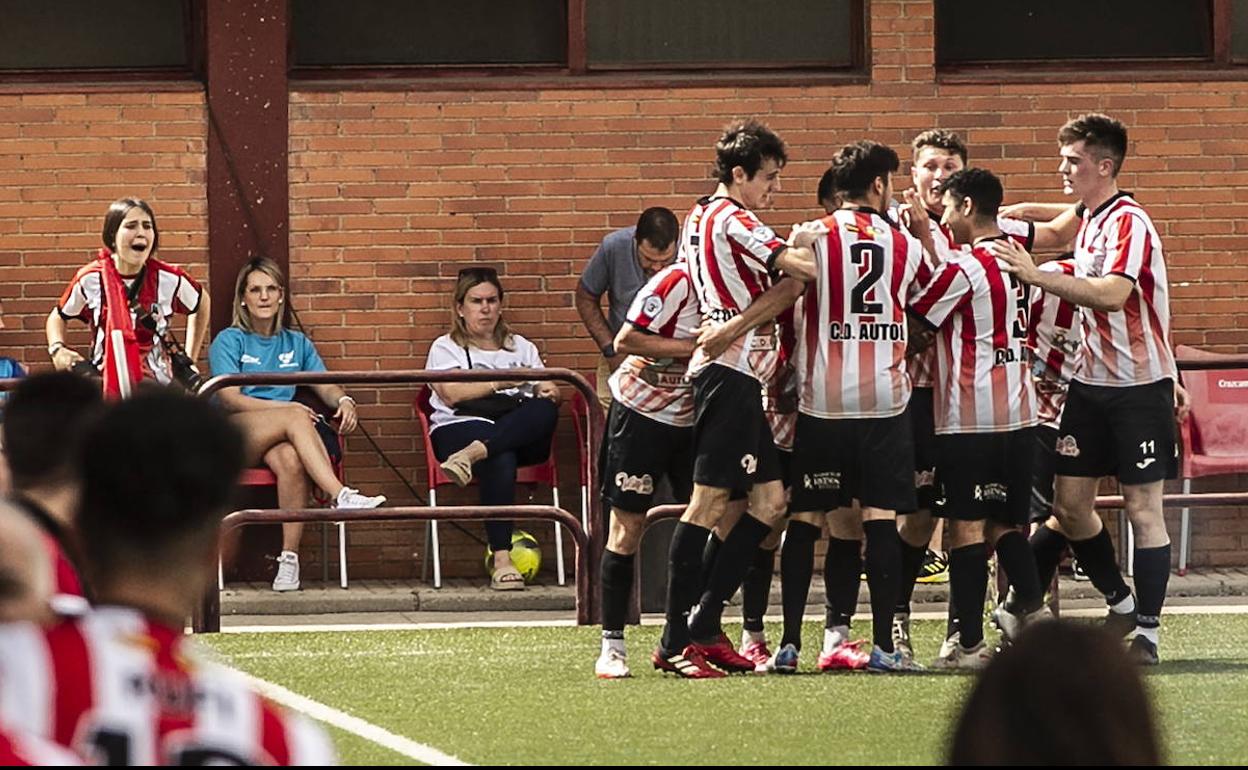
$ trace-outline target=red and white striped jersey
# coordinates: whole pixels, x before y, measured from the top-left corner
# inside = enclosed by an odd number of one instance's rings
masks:
[[[163,333],[167,329],[174,314],[190,314],[198,309],[202,292],[200,285],[179,267],[149,257],[139,278],[141,282],[134,300],[145,313],[150,313],[154,305],[157,330]],[[108,310],[105,304],[101,259],[97,259],[80,268],[60,298],[57,310],[65,320],[76,318],[89,324],[92,336],[91,362],[99,366],[104,357],[104,337]],[[171,383],[172,375],[168,357],[160,341],[148,327],[136,321],[134,327],[145,377],[150,375],[163,384]],[[122,277],[127,290],[132,290],[133,279]]]
[[[685,219],[681,234],[680,258],[687,262],[702,314],[713,321],[724,322],[746,309],[752,301],[767,290],[772,282],[770,272],[774,258],[787,247],[785,242],[739,203],[723,196],[699,199]],[[727,366],[765,383],[772,377],[778,358],[778,341],[774,323],[765,323],[743,335],[713,362],[696,354],[690,364],[689,375],[694,376],[711,363]]]
[[[21,623],[0,627],[0,720],[7,726],[68,746],[94,764],[186,764],[317,765],[335,762],[334,750],[322,730],[301,716],[286,713],[254,692],[238,673],[205,661],[182,631],[157,622],[130,608],[104,607],[46,628]]]
[[[9,767],[16,766],[79,766],[83,764],[82,759],[64,747],[32,735],[0,730],[0,765]]]
[[[929,263],[928,268],[920,271],[919,280],[921,285],[926,285],[937,266],[957,253],[970,253],[970,244],[957,245],[950,230],[940,224],[941,216],[928,210],[929,224],[939,260],[938,264],[931,264],[930,256],[924,261]],[[934,386],[935,356],[935,346],[930,346],[907,359],[907,368],[915,388]],[[998,216],[997,223],[1002,232],[1030,251],[1034,242],[1034,223]]]
[[[692,385],[686,374],[689,358],[669,359],[654,359],[630,354],[610,378],[609,383],[613,398],[624,406],[659,422],[678,427],[693,426],[694,406]],[[654,275],[635,296],[626,314],[626,320],[637,329],[673,339],[688,339],[696,337],[702,317],[686,263],[676,262]]]
[[[1029,321],[1028,342],[1032,358],[1032,371],[1036,389],[1038,416],[1041,424],[1058,428],[1069,383],[1077,367],[1081,353],[1082,331],[1080,312],[1076,305],[1037,287],[1032,287]],[[1039,266],[1042,271],[1076,275],[1076,266],[1072,258],[1047,262]]]
[[[968,253],[957,254],[941,267],[910,309],[936,331],[936,382],[934,396],[935,428],[937,434],[1007,432],[1036,424],[1035,394],[1026,349],[1028,304],[1025,286],[1003,270],[1002,265],[983,240]]]
[[[871,209],[841,209],[818,221],[828,233],[813,244],[817,277],[807,284],[795,355],[799,379],[799,408],[802,413],[825,419],[847,419],[885,417],[901,413],[907,405],[912,387],[906,371],[905,352],[908,337],[905,315],[906,299],[918,289],[917,276],[925,261],[921,244]]]
[[[1167,275],[1159,236],[1146,212],[1128,193],[1120,192],[1093,212],[1085,211],[1076,241],[1075,258],[1081,275],[1090,278],[1117,275],[1130,279],[1135,285],[1123,308],[1112,312],[1081,308],[1085,354],[1074,378],[1087,384],[1120,387],[1151,383],[1163,379],[1176,379],[1177,373],[1169,337],[1170,319]]]
[[[775,375],[768,383],[763,393],[764,413],[771,428],[774,444],[777,448],[787,451],[793,450],[798,408],[797,378],[794,364],[794,356],[796,345],[796,318],[801,317],[803,301],[799,296],[795,304],[784,310],[776,319],[780,337],[780,358]]]

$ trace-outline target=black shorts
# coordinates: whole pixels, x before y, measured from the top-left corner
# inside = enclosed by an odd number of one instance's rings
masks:
[[[913,510],[915,505],[913,444],[910,418],[905,413],[891,417],[855,419],[823,419],[799,413],[796,431],[791,474],[791,500],[789,508],[792,512],[825,511],[850,505],[855,498],[863,505],[890,510]]]
[[[793,451],[790,449],[784,449],[777,447],[777,453],[780,470],[780,479],[787,488],[790,484],[793,461]]]
[[[917,510],[933,510],[936,498],[935,469],[936,465],[935,430],[933,396],[933,388],[914,388],[906,412],[910,420],[913,439],[915,459],[914,484],[916,492]],[[911,510],[897,513],[909,513],[915,511]]]
[[[654,491],[664,476],[668,477],[676,500],[683,503],[688,502],[692,487],[693,456],[692,451],[692,427],[676,427],[651,419],[613,400],[609,409],[606,435],[601,448],[599,462],[602,498],[608,505],[628,512],[644,514],[651,508]]]
[[[996,433],[969,433],[938,435],[936,439],[938,497],[933,514],[943,518],[970,521],[988,520],[1009,526],[1021,526],[1028,522],[1032,484],[1032,462],[1035,450],[1034,428]]]
[[[728,489],[749,489],[752,485],[781,479],[779,461],[770,427],[763,411],[761,385],[757,379],[722,365],[710,365],[693,380],[695,403],[695,421],[693,439],[695,449],[694,482],[705,486]]]
[[[1056,460],[1056,443],[1059,433],[1057,428],[1047,425],[1039,425],[1034,430],[1035,443],[1034,448],[1030,513],[1030,522],[1041,523],[1053,515],[1053,503]]]
[[[1173,380],[1165,379],[1151,384],[1125,387],[1094,386],[1075,381],[1070,384],[1062,417],[1057,449],[1056,475],[1074,477],[1101,477],[1115,475],[1122,484],[1141,484],[1176,478],[1178,465],[1175,425]]]

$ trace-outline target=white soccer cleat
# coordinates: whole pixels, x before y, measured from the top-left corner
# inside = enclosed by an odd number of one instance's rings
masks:
[[[946,640],[941,649],[942,655],[931,664],[931,669],[944,670],[981,670],[987,666],[992,656],[992,651],[984,640],[971,649],[963,648],[958,639]]]
[[[598,679],[616,679],[629,678],[631,673],[627,664],[627,657],[626,653],[615,648],[609,648],[600,655],[595,664],[595,674]]]

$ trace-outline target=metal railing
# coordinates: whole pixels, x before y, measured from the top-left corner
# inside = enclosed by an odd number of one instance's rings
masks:
[[[564,509],[541,505],[518,505],[514,506],[402,506],[367,509],[353,509],[349,512],[330,509],[248,509],[236,511],[226,516],[221,525],[222,538],[233,529],[249,524],[299,522],[425,521],[435,519],[450,521],[483,521],[503,519],[531,519],[553,521],[563,525],[571,534],[575,545],[574,577],[576,589],[576,615],[578,624],[585,625],[591,623],[591,576],[587,568],[590,541],[578,517]],[[196,633],[211,633],[220,631],[220,594],[214,583],[206,592],[197,611],[192,618],[192,627]]]
[[[478,520],[515,518],[513,512],[524,510],[528,518],[556,520],[570,530],[576,545],[575,580],[577,595],[577,623],[584,624],[597,622],[599,617],[599,593],[596,588],[605,536],[595,458],[604,429],[605,420],[594,389],[582,375],[567,368],[522,368],[507,370],[507,377],[517,380],[551,380],[570,384],[583,395],[587,413],[585,445],[577,448],[591,461],[584,463],[588,493],[587,527],[582,527],[578,519],[562,509],[551,506],[512,506],[504,508],[473,506],[391,507],[353,511],[347,516],[335,510],[307,509],[297,511],[253,510],[234,512],[226,520],[231,528],[242,523],[296,521],[320,521],[324,522],[384,520]],[[228,374],[214,377],[203,384],[197,395],[208,397],[223,388],[247,385],[286,385],[293,386],[327,384],[390,385],[420,385],[443,382],[480,382],[497,380],[498,370],[459,370],[338,371],[283,373]],[[214,585],[204,600],[196,626],[219,628],[219,593]]]

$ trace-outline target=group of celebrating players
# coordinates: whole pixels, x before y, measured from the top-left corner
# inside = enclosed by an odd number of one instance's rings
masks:
[[[920,671],[910,640],[910,597],[938,518],[946,521],[950,579],[949,628],[932,668],[981,669],[993,654],[982,629],[991,554],[1010,585],[992,616],[1006,643],[1049,614],[1044,594],[1069,546],[1108,605],[1106,626],[1130,638],[1129,653],[1141,665],[1158,662],[1159,624],[1170,567],[1170,546],[1161,509],[1162,484],[1177,472],[1175,418],[1187,407],[1170,346],[1168,288],[1160,238],[1144,208],[1116,184],[1127,150],[1127,129],[1111,117],[1092,113],[1068,121],[1058,133],[1061,183],[1075,203],[1003,206],[1003,185],[989,169],[968,166],[967,145],[949,130],[927,130],[913,139],[912,186],[894,203],[892,176],[901,166],[896,151],[873,141],[856,141],[837,152],[817,189],[825,217],[794,226],[784,241],[753,212],[769,207],[788,156],[783,140],[753,119],[728,128],[716,145],[716,190],[696,203],[683,222],[677,261],[654,276],[635,297],[614,349],[630,355],[610,378],[612,402],[601,457],[602,495],[612,508],[602,574],[603,643],[594,671],[601,679],[630,676],[623,634],[639,541],[658,481],[665,477],[686,508],[672,536],[665,625],[652,663],[685,678],[718,678],[736,671],[796,672],[816,542],[826,525],[827,619],[818,670]],[[1117,476],[1135,532],[1135,593],[1124,582],[1109,535],[1093,507],[1099,479]],[[762,630],[780,534],[783,637],[773,653]],[[865,568],[872,614],[871,646],[852,640],[849,629]],[[741,588],[744,632],[739,650],[722,631],[722,610]],[[1037,266],[1031,250],[1074,253]]]

